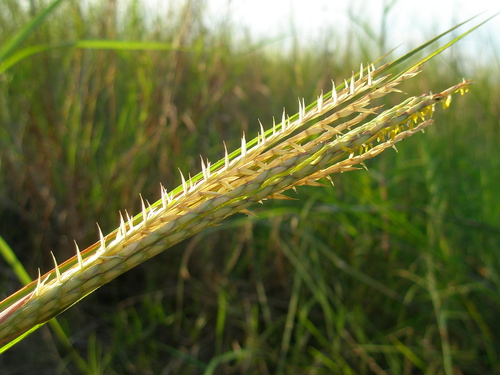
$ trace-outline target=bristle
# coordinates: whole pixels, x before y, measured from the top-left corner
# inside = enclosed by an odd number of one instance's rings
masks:
[[[282,123],[281,121],[282,128],[282,132],[284,132],[286,128],[286,112],[284,108],[282,115]]]
[[[243,159],[246,155],[246,145],[245,134],[244,131],[241,140],[241,156]]]
[[[227,147],[225,142],[223,141],[224,148],[225,152],[224,157],[225,164],[224,168],[227,169],[229,166],[229,157]]]
[[[178,169],[181,177],[182,184],[184,195],[187,195],[188,189],[188,187],[185,179],[180,168]]]
[[[303,112],[302,103],[300,99],[301,98],[298,98],[298,102],[299,106],[298,111],[299,122],[302,122],[303,118]]]
[[[211,169],[211,163],[208,159],[207,157],[206,162],[207,177],[208,176],[207,178],[210,178],[211,174],[210,167]]]
[[[320,92],[322,93],[318,96],[317,101],[317,108],[318,112],[321,112],[323,108],[323,91]]]
[[[83,269],[83,261],[82,256],[77,243],[75,239],[74,243],[75,241],[76,252],[77,256],[78,264],[80,270]]]
[[[122,239],[126,234],[126,227],[122,213],[119,210],[120,222],[119,227],[118,227],[116,239]]]
[[[38,297],[40,292],[41,284],[41,273],[40,268],[38,268],[38,272],[37,285],[34,293],[36,297]]]
[[[208,175],[205,164],[203,160],[203,157],[200,155],[201,166],[202,170],[203,177],[206,181],[208,179]]]
[[[351,80],[350,85],[350,93],[352,96],[355,92],[355,81],[354,72],[352,72]]]
[[[126,209],[125,211],[127,218],[129,226],[129,231],[130,231],[134,228],[133,221],[133,217],[129,215],[128,211]]]
[[[273,118],[273,125],[272,129],[273,131],[273,135],[277,134],[276,133],[276,129],[277,131],[276,126],[276,121],[274,117]]]
[[[41,272],[39,268],[38,270],[38,274],[37,285],[34,293],[35,297],[38,297],[40,295],[40,291],[50,277],[50,274],[48,274],[46,278],[43,280],[41,280]]]
[[[193,189],[193,182],[192,177],[190,173],[188,173],[189,190],[190,191],[194,190]]]
[[[144,224],[146,224],[148,218],[147,217],[147,212],[145,202],[141,194],[139,194],[140,196],[141,203],[142,215],[142,219]]]
[[[168,194],[167,189],[162,186],[164,185],[161,185],[161,195],[162,205],[163,209],[166,209],[168,205]]]
[[[332,79],[332,98],[333,104],[337,104],[338,100],[338,98],[336,90],[335,82]]]
[[[261,139],[263,143],[266,141],[265,131],[263,126],[260,120],[259,121],[260,129]]]
[[[363,63],[361,63],[360,66],[359,80],[362,80],[363,78],[364,71],[363,67]]]
[[[147,205],[147,209],[148,219],[153,215],[155,211],[154,209],[148,200],[146,200]]]
[[[299,102],[299,113],[298,111],[299,118],[299,122],[303,122],[304,119],[306,114],[306,110],[305,101],[303,97],[301,101],[300,97],[298,100]]]
[[[96,224],[98,228],[99,233],[100,249],[98,251],[100,252],[104,252],[106,250],[105,239],[101,229],[98,223],[96,223]],[[142,197],[141,198],[142,200]]]
[[[61,283],[61,276],[57,262],[55,257],[52,251],[51,253],[55,266],[56,278],[58,283]]]
[[[334,183],[330,175],[326,175],[325,178],[331,183],[333,187],[335,187]]]

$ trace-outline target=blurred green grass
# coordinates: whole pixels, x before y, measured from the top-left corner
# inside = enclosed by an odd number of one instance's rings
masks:
[[[399,154],[388,152],[367,163],[370,170],[332,176],[336,187],[300,188],[294,201],[267,202],[252,209],[256,217],[239,215],[186,241],[113,281],[57,318],[94,373],[117,374],[194,374],[198,373],[293,374],[493,374],[500,371],[500,330],[497,323],[500,306],[500,197],[500,157],[496,149],[499,136],[500,88],[491,81],[495,66],[474,72],[472,92],[455,102],[449,110],[436,113],[436,126],[398,146]],[[153,201],[159,198],[159,182],[170,188],[179,185],[178,169],[197,173],[200,154],[214,161],[222,156],[224,139],[230,150],[238,146],[241,133],[256,134],[259,119],[266,125],[285,108],[293,112],[299,95],[309,101],[357,68],[361,58],[347,51],[333,51],[330,44],[304,46],[296,42],[287,52],[265,47],[266,42],[235,38],[231,26],[212,31],[203,24],[203,2],[190,1],[169,10],[168,17],[148,20],[138,2],[130,1],[126,12],[118,16],[115,1],[101,2],[87,7],[69,0],[21,44],[24,49],[38,45],[56,45],[78,40],[111,40],[159,42],[172,47],[166,51],[105,50],[71,47],[50,49],[17,62],[0,76],[0,235],[10,244],[33,278],[52,267],[51,250],[60,261],[74,255],[73,238],[82,246],[96,241],[96,219],[105,232],[115,229],[119,210],[138,211],[139,193]],[[0,357],[1,373],[74,373],[78,371],[45,326]],[[404,88],[411,95],[442,89],[462,78],[465,62],[454,46],[454,52],[427,65],[423,73]],[[0,4],[0,43],[6,43],[43,5],[24,8],[13,0]],[[2,299],[20,287],[7,267],[0,262]],[[360,49],[365,60],[377,59],[368,42]]]

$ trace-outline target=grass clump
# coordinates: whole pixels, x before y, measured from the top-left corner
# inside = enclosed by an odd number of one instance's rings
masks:
[[[468,87],[467,81],[439,94],[413,97],[401,103],[400,96],[382,109],[379,96],[393,92],[400,81],[418,73],[415,69],[402,69],[407,74],[387,76],[386,65],[362,70],[356,77],[335,61],[310,53],[303,62],[254,52],[246,55],[231,42],[229,34],[211,35],[200,26],[200,9],[187,4],[177,25],[165,34],[140,26],[139,9],[124,21],[124,31],[111,22],[113,8],[100,29],[77,29],[76,38],[156,40],[169,46],[168,52],[68,49],[52,50],[9,67],[2,90],[5,103],[2,162],[3,193],[18,209],[3,210],[3,223],[23,223],[33,234],[23,240],[19,225],[10,225],[0,232],[9,242],[30,251],[23,261],[35,280],[37,265],[49,266],[51,249],[58,260],[73,257],[72,237],[79,243],[90,241],[94,216],[99,218],[104,234],[114,228],[118,210],[143,211],[134,218],[124,212],[120,228],[46,275],[3,304],[3,328],[42,323],[110,279],[188,236],[194,236],[94,293],[59,317],[84,362],[81,366],[96,373],[215,373],[331,373],[494,372],[497,364],[495,315],[498,262],[493,252],[477,249],[496,245],[495,200],[487,188],[496,178],[481,168],[463,167],[477,158],[469,154],[471,139],[483,140],[483,133],[468,130],[451,115],[469,113],[466,100],[438,120],[444,125],[397,147],[405,157],[384,153],[369,165],[371,173],[355,172],[331,175],[336,188],[301,187],[297,199],[250,206],[257,217],[237,215],[221,226],[212,226],[224,217],[266,197],[285,198],[280,193],[293,185],[314,185],[329,173],[346,171],[413,132],[429,125],[429,111],[437,101],[445,103],[451,93]],[[240,139],[241,130],[259,137],[227,144],[229,150],[242,146],[215,164],[201,158],[202,172],[192,177],[176,172],[200,170],[200,153],[212,160],[225,152],[219,140]],[[262,127],[248,118],[271,118],[301,95],[298,114]],[[179,188],[163,192],[158,203],[141,202],[138,193],[155,197],[158,179],[167,187],[178,181]],[[482,184],[481,195],[489,207],[476,206],[468,200],[478,179]],[[44,32],[61,39],[67,26],[56,17]],[[422,93],[408,83],[445,88],[421,76],[405,83],[405,91]],[[331,91],[329,64],[349,79]],[[93,13],[81,12],[77,5],[68,2],[67,9],[85,26]],[[488,121],[481,123],[487,133],[495,135],[493,109],[484,106]],[[299,78],[305,84],[295,96],[289,77]],[[23,310],[6,308],[12,300],[28,301]],[[322,60],[326,70],[314,73],[314,59]],[[23,356],[14,346],[2,358]],[[468,176],[467,183],[456,177],[459,170]],[[23,88],[37,81],[29,96]],[[487,156],[489,143],[476,155]],[[35,345],[29,337],[17,345]],[[17,121],[27,130],[18,133]],[[33,302],[37,314],[28,309]]]

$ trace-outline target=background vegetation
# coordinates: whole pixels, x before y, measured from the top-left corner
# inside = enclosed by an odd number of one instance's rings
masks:
[[[237,216],[182,243],[98,290],[58,318],[78,353],[86,360],[87,372],[111,374],[443,374],[492,374],[500,372],[500,227],[500,155],[498,151],[500,107],[500,87],[491,79],[500,66],[493,62],[471,72],[476,86],[447,111],[436,113],[436,126],[398,146],[399,154],[387,152],[368,163],[369,170],[333,176],[335,187],[301,188],[293,201],[268,202],[252,209],[257,217]],[[160,41],[171,50],[139,51],[59,47],[25,58],[0,75],[0,234],[13,248],[33,278],[52,267],[51,250],[60,261],[74,255],[73,238],[83,247],[96,241],[96,219],[105,233],[117,227],[118,210],[139,211],[139,193],[153,201],[159,198],[159,182],[170,189],[180,183],[177,168],[197,173],[200,153],[212,160],[221,159],[223,139],[231,150],[238,146],[241,131],[255,135],[259,117],[265,125],[285,107],[293,113],[299,96],[311,102],[321,90],[331,90],[331,80],[347,77],[363,62],[377,59],[372,41],[355,34],[332,34],[322,43],[302,45],[296,39],[288,51],[248,37],[236,38],[231,24],[209,30],[203,18],[203,1],[188,1],[163,14],[147,15],[137,1],[129,1],[123,13],[112,0],[83,6],[80,1],[67,1],[22,45],[26,47],[80,40]],[[83,372],[45,326],[0,356],[1,374],[71,374]],[[404,88],[410,95],[445,88],[471,73],[470,62],[455,46],[452,52],[426,66],[424,73]],[[0,5],[0,44],[5,43],[46,4],[5,0]],[[1,300],[21,286],[5,262],[0,263]]]

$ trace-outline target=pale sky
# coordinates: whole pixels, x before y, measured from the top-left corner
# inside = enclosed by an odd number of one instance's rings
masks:
[[[386,48],[391,49],[399,45],[413,43],[414,46],[423,42],[456,24],[482,12],[487,12],[480,19],[500,11],[500,2],[495,0],[332,0],[206,0],[209,8],[207,18],[215,20],[229,18],[233,24],[249,30],[255,37],[271,39],[278,36],[292,36],[291,19],[300,40],[306,42],[323,37],[326,30],[339,31],[354,28],[361,33],[361,28],[353,23],[350,13],[364,22],[368,22],[376,34],[380,34],[382,16],[384,6],[394,3],[386,15],[388,40]],[[498,16],[461,43],[485,44],[486,48],[491,48],[491,39],[496,47],[500,46],[500,16]]]
[[[344,31],[359,37],[359,44],[365,46],[368,40],[364,32],[370,28],[376,37],[384,34],[388,36],[383,47],[375,39],[372,50],[379,56],[397,47],[395,54],[400,55],[455,25],[483,12],[479,17],[459,30],[463,32],[500,10],[500,0],[205,0],[208,9],[204,11],[206,25],[215,27],[223,23],[230,24],[232,32],[249,32],[254,42],[265,41],[269,48],[287,49],[294,39],[301,45],[321,45],[330,35],[339,39]],[[468,62],[491,65],[500,72],[500,14],[454,46],[468,54]],[[163,9],[174,8],[180,0],[141,0],[155,14],[163,14]],[[386,32],[382,33],[382,19],[386,20]],[[384,19],[383,14],[384,6],[388,8]]]

